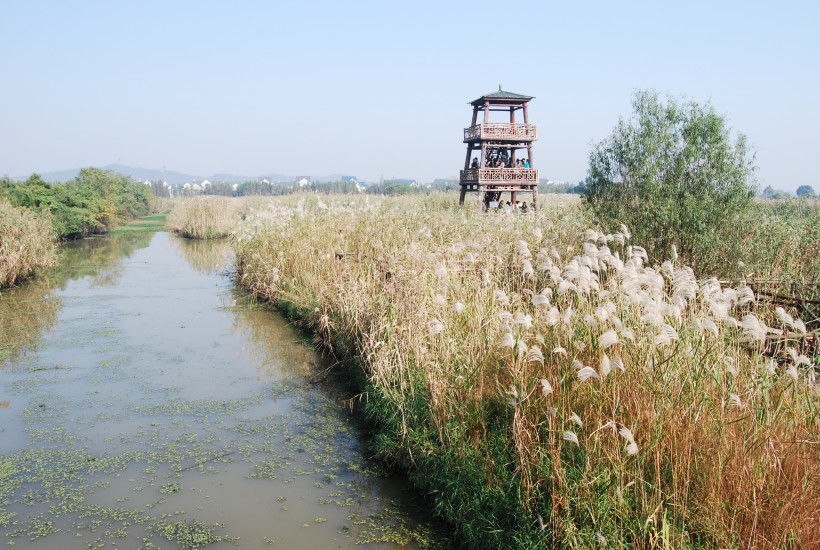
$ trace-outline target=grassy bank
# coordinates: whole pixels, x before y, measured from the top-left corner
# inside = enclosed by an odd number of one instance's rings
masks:
[[[37,270],[55,265],[56,257],[56,236],[49,216],[37,214],[27,209],[14,207],[7,201],[0,199],[0,288],[12,285],[19,280],[34,275]]]
[[[360,372],[361,392],[355,399],[375,426],[374,448],[386,460],[408,469],[414,482],[430,495],[435,512],[448,519],[469,547],[572,547],[801,547],[817,541],[820,499],[819,395],[810,360],[796,348],[785,348],[777,361],[762,354],[767,338],[778,331],[796,334],[806,329],[788,316],[762,311],[749,287],[723,287],[716,279],[696,280],[691,270],[670,260],[654,267],[626,229],[587,230],[588,220],[577,204],[548,204],[536,215],[483,214],[456,206],[451,196],[380,199],[296,197],[274,201],[247,217],[236,239],[238,283],[277,304],[316,335],[318,342]]]
[[[144,233],[152,233],[166,230],[167,214],[152,214],[131,220],[124,224],[118,226],[108,233],[112,235],[121,234]]]

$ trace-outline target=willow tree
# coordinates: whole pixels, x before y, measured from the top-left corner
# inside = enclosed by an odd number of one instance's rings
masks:
[[[672,256],[674,246],[682,260],[701,273],[730,273],[738,258],[732,257],[733,243],[742,236],[738,226],[753,203],[754,187],[751,179],[756,168],[748,152],[745,137],[740,133],[733,141],[725,119],[716,113],[711,105],[677,101],[671,98],[663,103],[655,92],[641,91],[634,94],[632,119],[621,119],[609,137],[595,146],[591,153],[585,201],[605,228],[623,222],[633,233],[632,243],[646,247],[651,259],[659,262]]]

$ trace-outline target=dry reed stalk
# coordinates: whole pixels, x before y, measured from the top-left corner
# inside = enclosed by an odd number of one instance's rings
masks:
[[[196,239],[211,239],[228,237],[239,219],[238,199],[218,196],[202,196],[175,200],[173,208],[168,216],[167,222],[170,229],[181,236]]]
[[[313,197],[272,202],[251,214],[236,238],[239,283],[271,301],[284,300],[302,308],[305,326],[322,327],[336,354],[361,356],[374,389],[389,398],[399,420],[398,437],[433,429],[442,448],[474,448],[490,466],[500,459],[491,450],[490,411],[503,415],[523,505],[533,517],[547,517],[553,538],[579,547],[605,538],[635,546],[707,544],[777,546],[790,538],[808,544],[816,533],[820,496],[812,474],[820,468],[818,445],[820,397],[811,369],[799,359],[766,371],[754,340],[770,329],[754,315],[760,307],[745,288],[723,288],[715,281],[696,281],[688,268],[668,262],[651,268],[641,248],[629,245],[627,229],[609,235],[583,230],[585,221],[571,206],[524,216],[484,215],[454,208],[443,199],[356,200]],[[412,448],[413,440],[403,439],[408,464],[420,453],[436,454],[433,448]],[[783,507],[785,497],[799,501],[800,507]],[[549,495],[550,508],[544,508],[539,495]]]
[[[53,266],[56,262],[56,246],[57,242],[50,215],[47,211],[37,213],[27,209],[14,207],[4,200],[0,200],[0,288],[13,285],[16,281],[34,275],[37,270]]]

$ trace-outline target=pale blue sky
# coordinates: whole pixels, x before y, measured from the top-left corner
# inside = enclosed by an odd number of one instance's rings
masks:
[[[806,183],[819,191],[820,109],[820,1],[565,2],[537,1],[296,2],[228,1],[68,1],[0,0],[0,174],[17,175],[112,163],[182,171],[205,176],[221,171],[250,176],[273,172],[296,175],[352,174],[373,182],[381,176],[421,179],[456,176],[464,160],[463,129],[471,120],[469,101],[498,88],[534,96],[529,113],[540,129],[533,160],[544,178],[575,181],[585,178],[591,144],[608,137],[620,116],[630,116],[633,90],[647,89],[712,104],[756,148],[759,183],[791,191]]]

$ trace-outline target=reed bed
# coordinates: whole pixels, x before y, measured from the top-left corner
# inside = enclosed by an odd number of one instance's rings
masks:
[[[53,266],[56,261],[56,250],[57,238],[48,212],[37,212],[24,208],[14,207],[7,201],[0,199],[0,288],[10,286],[19,280],[34,275],[37,270]]]
[[[780,281],[784,284],[820,283],[820,199],[806,198],[796,199],[760,200],[737,230],[742,233],[741,246],[743,270],[749,277]],[[820,298],[820,288],[815,296]]]
[[[807,329],[799,319],[762,310],[749,286],[726,287],[714,278],[696,279],[691,269],[672,258],[653,265],[625,227],[594,230],[578,205],[548,201],[538,214],[479,213],[470,208],[458,208],[450,196],[405,198],[287,198],[258,205],[236,233],[237,282],[274,303],[316,335],[317,342],[360,374],[361,393],[353,400],[374,424],[374,448],[384,459],[406,468],[415,482],[429,494],[435,511],[450,521],[468,547],[616,547],[655,548],[809,547],[820,542],[820,398],[813,359],[791,346],[776,360],[763,353],[770,334],[799,335]]]
[[[167,218],[167,226],[174,232],[183,237],[195,239],[213,239],[224,238],[230,235],[240,217],[237,199],[219,196],[199,196],[201,197],[185,198],[174,201],[172,209]]]

